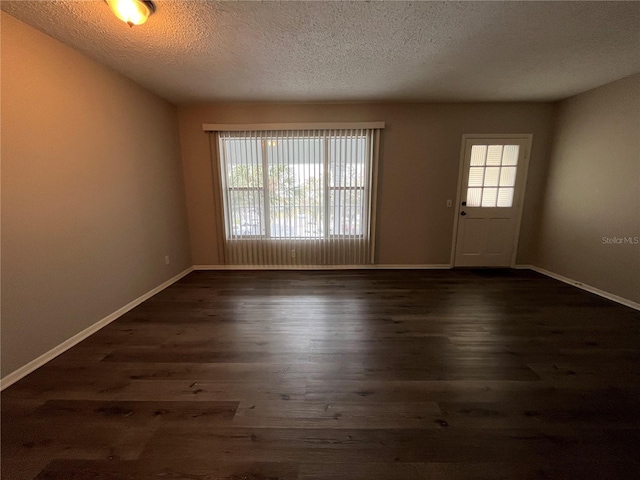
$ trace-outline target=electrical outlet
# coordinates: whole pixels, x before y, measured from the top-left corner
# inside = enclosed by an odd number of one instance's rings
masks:
[[[451,199],[447,199],[446,203],[446,207],[449,208],[453,207],[452,206],[452,201]]]
[[[169,265],[170,263],[170,257],[171,256],[167,255],[165,257],[165,265]]]
[[[295,258],[296,254],[295,249],[292,249],[291,252],[291,258]]]

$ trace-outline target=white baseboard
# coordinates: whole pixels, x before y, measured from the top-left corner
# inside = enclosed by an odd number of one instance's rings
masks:
[[[193,266],[180,273],[158,286],[85,329],[71,337],[52,349],[11,373],[0,379],[0,390],[3,390],[69,349],[134,308],[161,291],[174,283],[193,271]]]
[[[536,266],[525,266],[528,268],[539,273],[555,279],[567,284],[574,286],[607,299],[631,308],[636,310],[640,310],[640,303],[635,302],[630,300],[605,291],[561,275]]]
[[[452,269],[452,266],[449,264],[416,264],[412,265],[400,264],[380,264],[378,265],[373,265],[373,268],[378,269],[394,269],[421,270],[444,269]]]
[[[218,270],[375,270],[398,269],[417,270],[440,269],[449,269],[452,267],[448,264],[417,264],[413,265],[389,264],[367,264],[365,265],[323,265],[317,266],[295,265],[273,266],[266,266],[262,265],[256,266],[232,265],[194,265],[193,269],[197,271]]]

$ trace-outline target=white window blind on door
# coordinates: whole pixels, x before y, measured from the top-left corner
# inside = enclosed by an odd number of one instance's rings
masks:
[[[513,203],[519,147],[518,145],[472,145],[467,192],[467,207],[490,207],[511,208]]]
[[[220,196],[224,235],[224,257],[227,264],[255,266],[266,265],[282,266],[345,265],[359,265],[373,262],[374,208],[379,128],[361,128],[324,129],[216,130],[213,137]]]

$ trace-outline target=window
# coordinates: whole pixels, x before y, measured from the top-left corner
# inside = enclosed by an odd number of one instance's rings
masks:
[[[467,197],[467,207],[512,207],[519,150],[519,145],[472,145],[468,182]]]
[[[346,236],[362,236],[366,223],[365,198],[368,169],[368,135],[365,131],[343,132],[270,132],[260,136],[243,133],[222,134],[219,139],[220,156],[223,166],[228,218],[226,234],[228,238],[249,238],[257,236],[274,239],[308,238],[319,239]]]
[[[279,253],[278,263],[295,258],[295,242],[305,253],[315,247],[316,253],[310,256],[310,263],[336,263],[340,252],[330,252],[326,249],[361,248],[368,252],[372,228],[372,203],[375,143],[378,130],[369,128],[343,129],[217,131],[216,141],[224,222],[224,231],[227,250],[246,248],[251,240],[251,249],[261,252],[262,257],[258,263],[273,263],[270,248],[281,248],[273,244],[286,243],[291,252]],[[363,262],[369,255],[364,253],[358,256]],[[333,261],[327,261],[325,257],[334,257]],[[252,253],[254,263],[258,258]]]

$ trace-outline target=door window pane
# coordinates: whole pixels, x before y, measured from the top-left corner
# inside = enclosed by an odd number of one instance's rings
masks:
[[[498,186],[498,182],[500,173],[500,167],[486,167],[485,176],[483,184],[484,187],[491,186]]]
[[[468,186],[471,187],[483,187],[484,171],[484,167],[470,167]]]
[[[519,145],[504,145],[504,151],[502,161],[502,165],[506,165],[513,166],[517,165],[518,156],[519,152]]]
[[[486,164],[489,166],[499,166],[501,165],[503,146],[501,145],[490,145],[488,147],[487,160]]]
[[[512,207],[514,188],[500,188],[498,192],[497,207]]]
[[[482,188],[468,188],[467,193],[467,206],[472,207],[479,207],[481,204]]]
[[[485,164],[485,160],[486,156],[487,146],[483,145],[472,145],[470,165],[473,166],[482,166]]]
[[[517,166],[519,151],[519,145],[472,145],[467,188],[467,197],[466,201],[468,207],[512,207],[517,171]]]
[[[483,190],[481,207],[495,207],[496,205],[497,192],[498,188],[484,188]]]
[[[516,171],[516,167],[502,167],[500,174],[500,186],[506,186],[513,187],[515,184]]]

